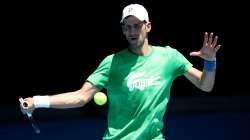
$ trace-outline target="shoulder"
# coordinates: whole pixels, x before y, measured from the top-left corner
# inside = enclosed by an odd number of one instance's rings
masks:
[[[114,55],[115,54],[109,54],[111,55],[107,55],[103,60],[104,61],[109,61],[113,59]]]
[[[107,62],[105,63],[109,62],[108,63],[112,62],[114,58],[125,56],[127,52],[125,48],[124,50],[122,50],[118,52],[111,54],[107,55],[103,60],[102,63],[103,63]]]
[[[115,53],[114,55],[113,53],[113,58],[118,59],[122,59],[127,58],[131,55],[128,49],[124,49],[120,51]]]
[[[107,56],[101,61],[100,65],[104,65],[109,64],[112,62],[114,55],[115,54],[111,54]]]
[[[172,46],[166,45],[168,46],[152,46],[155,52],[159,54],[159,53],[164,55],[168,55],[169,56],[178,54],[180,52],[176,49],[171,47]]]

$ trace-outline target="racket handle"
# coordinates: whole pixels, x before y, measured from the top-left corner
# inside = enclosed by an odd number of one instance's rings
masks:
[[[19,101],[21,105],[23,108],[27,108],[28,106],[28,104],[22,99],[24,98],[19,97]]]
[[[27,115],[30,119],[32,116],[32,114],[31,113],[27,113]]]
[[[28,104],[22,99],[24,98],[19,97],[19,101],[21,105],[24,109],[28,107]],[[27,113],[25,114],[29,117],[27,118],[32,118],[32,113]]]
[[[35,131],[36,134],[39,134],[40,133],[40,129],[37,124],[35,120],[33,119],[32,114],[33,113],[26,113],[27,116],[30,121],[32,126]],[[28,106],[28,104],[22,99],[24,98],[19,97],[19,101],[21,105],[23,108],[27,108]]]

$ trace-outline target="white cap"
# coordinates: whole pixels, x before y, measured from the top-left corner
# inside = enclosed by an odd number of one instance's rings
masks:
[[[131,16],[132,15],[136,17],[140,20],[142,21],[146,21],[149,22],[149,18],[147,10],[141,5],[139,4],[131,4],[127,6],[123,9],[123,10],[121,22],[122,23],[124,19],[128,16]]]

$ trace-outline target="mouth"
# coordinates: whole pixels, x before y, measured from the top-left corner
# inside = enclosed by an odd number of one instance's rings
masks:
[[[134,41],[138,40],[138,37],[129,37],[129,40]]]

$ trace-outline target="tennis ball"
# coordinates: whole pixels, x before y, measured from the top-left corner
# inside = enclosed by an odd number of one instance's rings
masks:
[[[97,92],[94,96],[94,102],[98,105],[104,105],[107,101],[107,96],[102,92]]]

